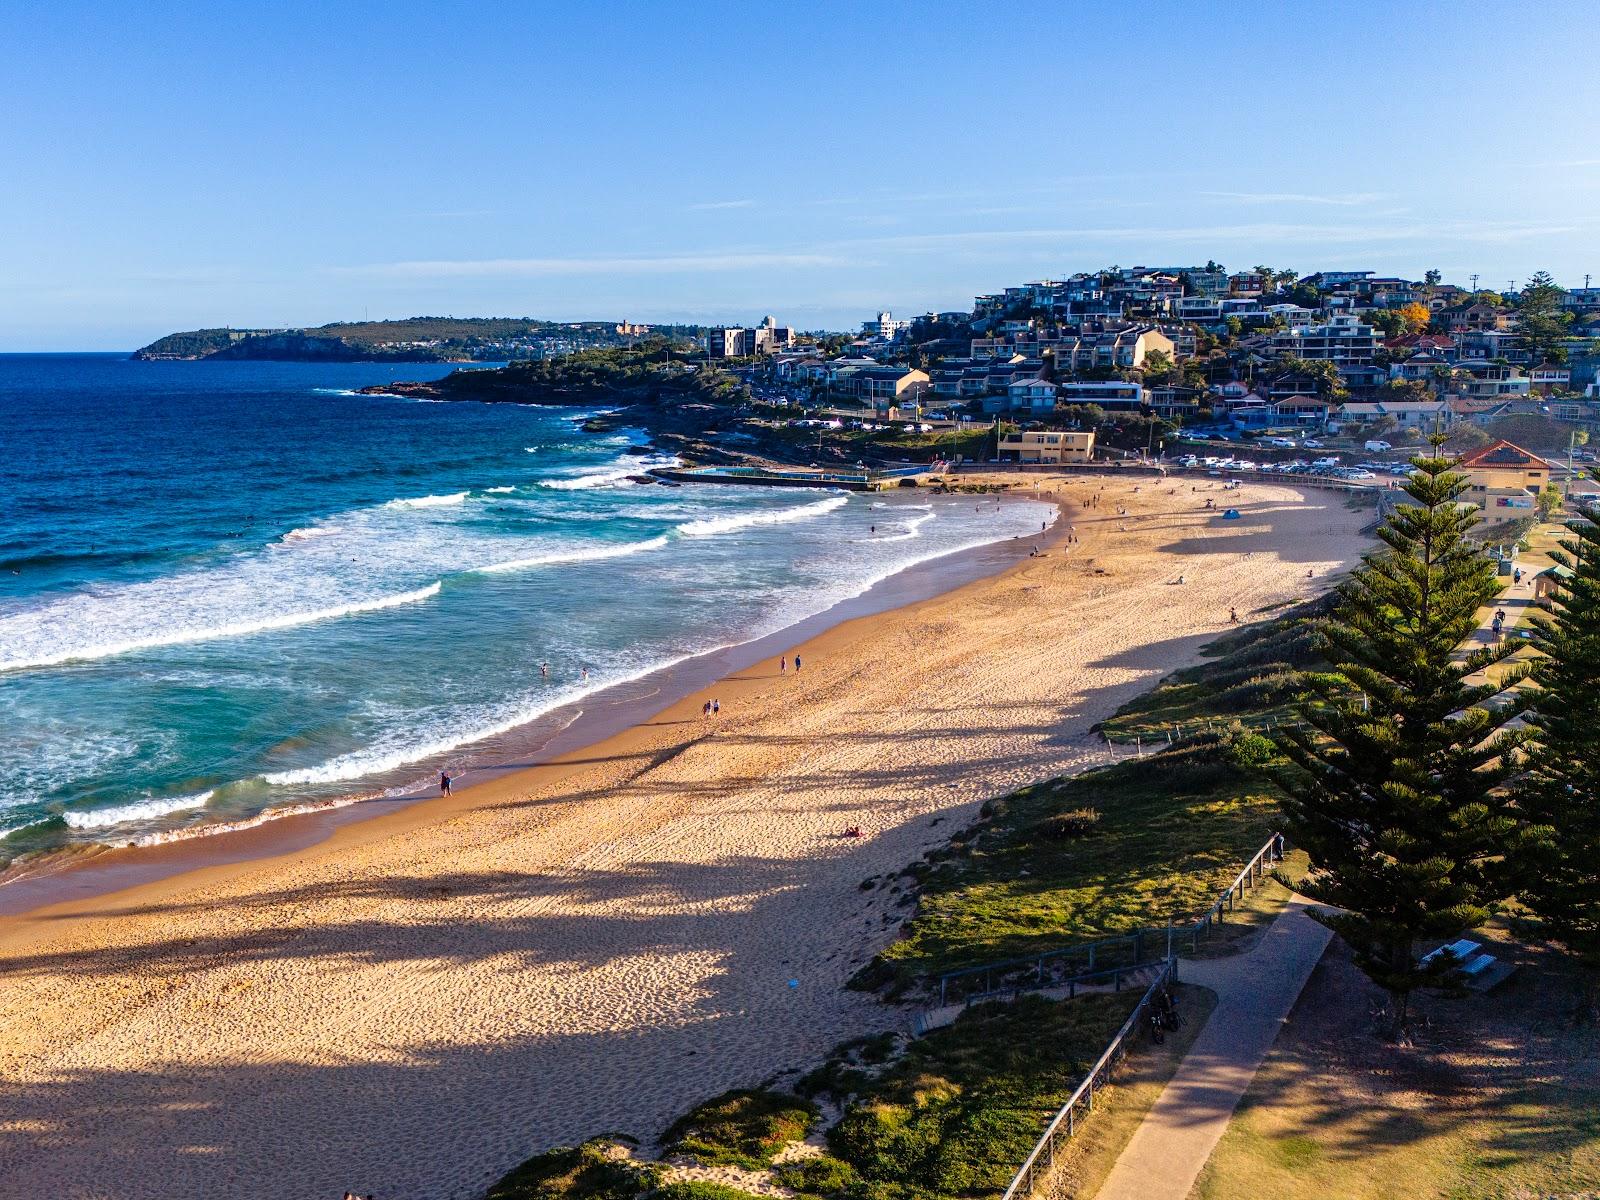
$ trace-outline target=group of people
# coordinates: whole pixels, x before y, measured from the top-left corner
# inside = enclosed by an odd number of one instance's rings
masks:
[[[1507,614],[1504,607],[1496,610],[1491,622],[1492,639],[1497,642],[1502,638],[1504,625],[1507,619]]]
[[[702,707],[702,714],[704,718],[720,715],[720,703],[718,699],[713,698],[705,701]]]

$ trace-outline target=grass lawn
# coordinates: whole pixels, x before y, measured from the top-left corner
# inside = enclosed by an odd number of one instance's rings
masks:
[[[1074,778],[1043,783],[990,803],[991,818],[955,841],[950,851],[923,867],[918,912],[876,965],[905,979],[930,972],[1036,953],[1074,942],[1195,917],[1206,910],[1273,830],[1278,805],[1270,787],[1252,775],[1240,756],[1261,752],[1260,738],[1202,738],[1198,744],[1118,764]],[[1057,837],[1050,818],[1090,806],[1101,815],[1086,837]]]
[[[1426,997],[1419,1002],[1427,1020],[1412,1048],[1391,1047],[1374,1032],[1371,1014],[1382,997],[1353,966],[1338,941],[1330,947],[1191,1194],[1191,1200],[1227,1200],[1246,1195],[1270,1195],[1279,1200],[1377,1200],[1403,1195],[1408,1200],[1576,1200],[1600,1193],[1600,1029],[1571,1025],[1573,985],[1556,953],[1512,944],[1490,929],[1495,951],[1523,964],[1517,974],[1486,996]]]

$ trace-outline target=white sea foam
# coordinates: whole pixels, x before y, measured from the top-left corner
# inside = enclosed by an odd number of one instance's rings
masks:
[[[250,620],[213,626],[170,629],[124,640],[66,647],[32,655],[25,649],[20,656],[0,660],[0,671],[56,666],[68,662],[98,659],[153,648],[235,637],[288,628],[361,613],[381,610],[422,601],[437,595],[443,585],[437,581],[426,587],[314,610],[266,615]]]
[[[333,535],[341,531],[338,526],[330,525],[317,525],[293,529],[282,535],[280,542],[285,543],[302,542]]]
[[[204,806],[214,795],[213,789],[194,794],[174,797],[152,798],[123,805],[91,810],[63,812],[62,817],[70,828],[81,830],[105,828],[130,822],[154,819],[174,813]]]
[[[454,493],[405,499],[396,499],[388,502],[387,508],[427,508],[460,505],[465,502],[469,494],[466,490]]]
[[[629,673],[602,678],[594,677],[585,685],[565,689],[555,694],[495,707],[494,711],[479,714],[476,722],[453,727],[445,724],[449,717],[422,728],[413,742],[380,742],[309,767],[264,774],[259,779],[273,786],[292,786],[339,783],[385,773],[418,761],[443,755],[462,746],[500,736],[529,723],[555,709],[609,687],[634,681],[684,661],[693,655],[685,654],[649,663]]]
[[[921,536],[920,527],[934,519],[936,514],[928,512],[911,519],[905,523],[904,532],[876,539],[880,542],[896,542],[910,540]]]
[[[803,505],[787,508],[749,512],[685,522],[677,526],[678,532],[687,537],[703,537],[732,532],[751,527],[782,524],[815,519],[848,504],[849,496],[839,495]]]
[[[604,468],[570,478],[539,481],[541,487],[557,490],[584,490],[596,488],[617,486],[628,481],[630,476],[639,474],[643,468],[639,462],[633,462],[627,465]]]
[[[515,486],[497,486],[484,489],[487,494],[506,494],[515,492],[517,490]]]
[[[553,551],[543,554],[485,565],[473,569],[478,573],[495,573],[515,571],[538,566],[593,561],[622,557],[660,548],[666,545],[669,540],[665,534],[645,541],[617,545],[599,546],[563,551]]]

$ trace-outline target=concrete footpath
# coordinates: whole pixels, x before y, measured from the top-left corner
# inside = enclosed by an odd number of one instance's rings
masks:
[[[1250,952],[1225,958],[1181,962],[1179,979],[1209,988],[1218,994],[1218,1005],[1174,1074],[1120,1155],[1096,1200],[1185,1200],[1328,943],[1332,933],[1305,913],[1309,902],[1295,896]]]

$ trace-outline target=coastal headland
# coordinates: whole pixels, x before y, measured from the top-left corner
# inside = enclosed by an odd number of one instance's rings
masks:
[[[155,1198],[179,1195],[336,1196],[347,1188],[397,1198],[473,1197],[506,1168],[541,1148],[611,1128],[651,1141],[689,1103],[815,1059],[843,1038],[903,1024],[904,1014],[842,984],[892,938],[906,909],[860,880],[904,867],[969,819],[987,796],[1105,760],[1092,726],[1242,616],[1321,591],[1366,548],[1370,513],[1334,491],[1252,484],[1228,493],[1237,521],[1204,507],[1211,481],[1036,475],[1027,478],[1068,507],[1053,536],[1002,573],[906,608],[849,621],[771,660],[738,672],[595,745],[336,832],[292,854],[207,868],[0,921],[0,1176],[21,1194]]]

